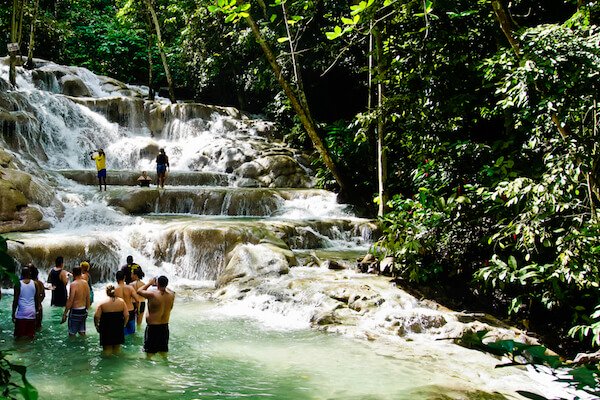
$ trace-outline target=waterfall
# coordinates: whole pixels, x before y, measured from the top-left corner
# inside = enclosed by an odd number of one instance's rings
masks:
[[[182,279],[215,280],[226,266],[231,252],[239,244],[269,242],[297,252],[322,248],[358,248],[365,252],[376,227],[371,222],[355,218],[347,206],[337,203],[334,193],[311,189],[313,178],[303,153],[271,138],[277,135],[273,124],[254,119],[235,109],[191,103],[172,104],[164,99],[146,101],[147,88],[128,85],[110,78],[97,76],[83,68],[62,66],[38,60],[36,69],[29,71],[18,68],[18,89],[0,94],[0,105],[12,119],[2,122],[0,144],[16,158],[17,168],[46,181],[53,189],[54,206],[45,205],[38,207],[52,227],[45,232],[16,234],[26,245],[11,245],[11,250],[20,262],[33,262],[45,269],[57,255],[64,255],[68,268],[84,259],[92,260],[94,278],[107,281],[129,253],[136,253],[142,266],[154,270],[169,270]],[[99,147],[106,152],[109,190],[99,194],[94,163],[88,154]],[[166,190],[156,189],[155,159],[160,148],[165,149],[171,163]],[[154,184],[149,188],[136,187],[136,180],[141,171],[148,171]],[[1,67],[0,79],[7,79],[7,68]]]

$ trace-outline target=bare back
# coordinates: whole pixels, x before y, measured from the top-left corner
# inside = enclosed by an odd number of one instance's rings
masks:
[[[148,312],[146,320],[148,325],[153,325],[168,324],[170,317],[170,313],[173,307],[175,294],[167,289],[163,290],[157,290],[150,292],[151,294],[147,297],[148,301]]]
[[[115,296],[120,298],[124,300],[126,304],[128,312],[134,310],[133,302],[135,299],[135,293],[132,287],[121,282],[115,289]]]
[[[111,312],[118,312],[126,310],[127,306],[123,299],[116,297],[113,298],[109,297],[108,300],[103,303],[98,307],[101,311],[106,313]]]
[[[85,280],[81,279],[77,279],[71,283],[70,287],[70,291],[66,306],[67,309],[79,309],[84,308],[86,309],[90,307],[90,295],[89,286]]]

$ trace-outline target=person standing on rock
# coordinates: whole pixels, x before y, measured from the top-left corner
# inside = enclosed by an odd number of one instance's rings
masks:
[[[156,159],[157,167],[157,186],[163,188],[164,188],[165,181],[166,177],[166,173],[170,168],[168,156],[165,153],[165,149],[160,149],[159,154]]]
[[[67,299],[67,291],[66,287],[68,283],[68,273],[63,268],[64,264],[64,260],[62,256],[58,256],[55,261],[55,267],[50,271],[48,276],[47,281],[51,286],[52,293],[51,300],[51,306],[63,307],[66,305]]]
[[[36,324],[36,318],[39,305],[37,300],[38,294],[38,290],[36,284],[31,278],[30,272],[29,268],[25,267],[22,270],[22,277],[18,284],[14,287],[14,295],[12,309],[12,319],[15,325],[14,336],[17,338],[32,338],[35,336]]]
[[[147,323],[144,340],[144,350],[149,358],[156,353],[158,353],[165,357],[168,351],[169,331],[169,325],[170,314],[173,307],[175,295],[171,290],[167,289],[168,282],[168,278],[164,276],[159,277],[151,279],[148,283],[138,289],[137,293],[148,300],[148,311],[146,319]],[[150,286],[157,286],[157,290],[148,290]]]
[[[90,152],[91,159],[95,161],[96,165],[100,191],[102,191],[102,183],[104,183],[104,189],[106,192],[106,157],[103,149],[99,149],[94,152]]]

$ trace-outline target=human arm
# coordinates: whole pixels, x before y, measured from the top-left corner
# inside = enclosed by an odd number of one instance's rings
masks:
[[[136,303],[139,303],[145,300],[145,298],[139,295],[136,290],[133,286],[129,286],[130,288],[130,290],[131,296]]]
[[[137,294],[145,298],[150,298],[154,297],[154,292],[148,290],[149,287],[156,284],[156,278],[151,278],[145,285],[141,287],[137,290]]]
[[[91,306],[91,289],[87,283],[86,282],[87,291],[87,295],[85,296],[86,300],[86,304],[85,306],[86,310],[90,308]]]
[[[129,312],[127,309],[127,307],[124,301],[122,301],[123,303],[123,307],[124,323],[124,327],[126,327],[129,321]]]
[[[18,304],[18,299],[20,295],[20,281],[14,288],[13,302],[12,307],[12,321],[15,322],[16,318],[16,312]]]
[[[96,310],[95,314],[94,315],[94,324],[97,331],[99,332],[101,315],[102,315],[102,305],[99,305]]]
[[[78,289],[77,285],[71,285],[69,292],[69,294],[65,307],[61,320],[61,324],[65,322],[67,319],[68,313],[69,311],[73,306],[74,301],[77,294]]]
[[[65,286],[68,284],[69,280],[69,278],[68,277],[70,273],[64,270],[62,270],[60,276],[61,281],[62,281]]]

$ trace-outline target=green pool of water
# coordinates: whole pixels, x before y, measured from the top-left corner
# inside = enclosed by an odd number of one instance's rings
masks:
[[[238,399],[486,399],[506,398],[487,388],[479,388],[487,378],[477,371],[461,372],[450,353],[446,360],[438,355],[423,356],[428,352],[407,350],[405,356],[394,356],[376,351],[366,342],[313,331],[285,331],[269,330],[248,319],[220,316],[211,304],[199,300],[179,299],[176,303],[171,321],[170,351],[167,360],[157,357],[149,361],[142,352],[143,332],[128,337],[121,356],[102,357],[91,315],[88,319],[88,336],[84,338],[68,338],[65,325],[58,324],[62,310],[46,306],[42,330],[32,342],[15,342],[12,337],[13,327],[10,317],[11,296],[5,296],[0,303],[1,349],[12,349],[10,359],[28,367],[28,377],[40,394],[40,399]],[[519,374],[514,389],[519,388]],[[493,363],[484,367],[493,370]],[[479,356],[473,352],[475,362]]]

